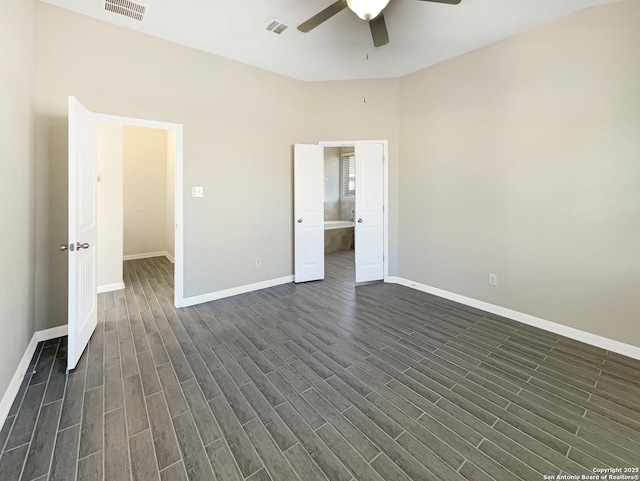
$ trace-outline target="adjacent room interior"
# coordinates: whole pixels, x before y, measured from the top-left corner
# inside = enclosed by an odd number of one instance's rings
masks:
[[[175,229],[175,132],[165,130],[119,124],[114,122],[99,122],[97,127],[98,207],[98,230],[97,277],[98,294],[124,288],[123,271],[123,261],[156,257],[166,257],[170,262],[174,262]]]
[[[151,1],[124,16],[113,10],[120,0],[92,2],[8,0],[0,17],[0,114],[3,172],[0,182],[3,266],[0,270],[0,422],[0,479],[34,481],[61,479],[250,480],[528,480],[599,474],[618,467],[635,476],[640,462],[640,255],[640,61],[640,3],[636,0],[578,0],[525,2],[392,0],[381,16],[362,17],[352,2],[273,0],[248,9],[245,3],[165,5]],[[69,95],[99,114],[180,125],[182,134],[108,122],[96,126],[98,239],[95,298],[95,327],[77,365],[69,372],[70,256],[69,246],[86,242],[70,235]],[[356,262],[360,205],[356,142],[384,139],[385,196],[384,281],[356,286]],[[310,224],[296,212],[295,148],[303,144],[322,151],[317,207],[324,280],[296,283],[296,229]],[[182,170],[175,168],[175,151],[183,155]]]
[[[325,184],[324,197],[324,209],[325,231],[324,236],[325,270],[326,276],[331,277],[343,276],[347,282],[351,281],[355,287],[355,175],[355,155],[352,147],[329,147],[324,149],[324,180]]]

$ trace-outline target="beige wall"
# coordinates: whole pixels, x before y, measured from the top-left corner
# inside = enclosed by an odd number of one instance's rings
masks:
[[[389,140],[389,145],[389,271],[390,275],[397,275],[397,249],[399,178],[399,89],[400,81],[396,79],[314,82],[305,84],[306,102],[305,143],[316,143],[320,141],[357,140]],[[366,95],[368,103],[363,103]]]
[[[28,0],[7,0],[2,2],[2,12],[0,18],[0,160],[2,173],[0,180],[0,219],[2,230],[0,237],[0,331],[4,340],[0,349],[0,397],[5,391],[34,332],[34,283],[45,284],[44,279],[35,277],[35,181],[34,138],[32,100],[34,50],[33,33],[33,3]]]
[[[67,151],[66,140],[67,96],[73,94],[94,112],[184,124],[184,175],[185,295],[191,296],[289,275],[292,271],[292,144],[304,140],[305,83],[108,24],[38,2],[36,9],[37,53],[36,95],[39,130],[39,155],[52,174],[46,195],[50,207],[42,209],[41,215],[49,220],[49,245],[66,240],[66,201]],[[41,293],[42,309],[41,323],[49,327],[66,323],[66,290],[67,271],[53,251],[42,260],[50,267],[50,291]],[[197,200],[190,196],[191,186],[204,186],[205,197]],[[255,259],[262,257],[262,267],[256,268]]]
[[[167,131],[140,127],[124,126],[123,131],[123,175],[124,193],[123,212],[124,234],[124,256],[163,252],[167,249],[166,237],[167,181]],[[145,210],[139,210],[142,205]]]
[[[637,58],[640,41],[640,1],[627,1],[579,13],[401,79],[401,112],[400,253],[399,276],[628,343],[640,346],[640,253],[640,63]],[[489,272],[499,275],[499,286],[491,288],[486,280]]]
[[[167,253],[173,258],[175,257],[175,176],[176,154],[176,133],[173,131],[167,131],[167,145],[166,149],[167,153],[166,170],[166,205],[165,228],[165,244]]]
[[[97,162],[99,179],[97,191],[98,208],[97,214],[97,286],[109,286],[123,282],[123,129],[122,125],[110,123],[98,123],[97,142]]]
[[[324,193],[324,220],[340,220],[340,148],[333,147],[324,149],[324,184],[325,188]]]

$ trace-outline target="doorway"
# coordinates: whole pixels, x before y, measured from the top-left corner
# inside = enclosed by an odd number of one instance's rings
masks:
[[[351,250],[355,263],[355,283],[388,279],[388,210],[386,206],[388,202],[388,141],[377,141],[326,141],[316,145],[296,144],[294,158],[294,212],[295,216],[294,231],[294,260],[295,282],[302,282],[325,279],[325,255],[333,255],[333,251],[347,251],[341,256],[349,260]],[[353,250],[349,239],[353,239]]]
[[[173,264],[175,253],[175,186],[176,132],[168,130],[100,122],[97,126],[98,207],[97,211],[98,229],[97,271],[98,294],[123,289],[128,276],[123,271],[123,261],[162,257]]]
[[[324,236],[325,278],[338,278],[349,284],[355,284],[355,211],[356,189],[356,172],[355,153],[353,147],[324,147]]]
[[[67,372],[75,368],[97,325],[97,289],[98,213],[98,191],[97,138],[98,122],[168,130],[175,133],[175,163],[174,172],[175,204],[175,237],[174,304],[181,305],[184,297],[183,274],[182,180],[183,156],[183,131],[181,125],[100,114],[90,111],[75,97],[69,96],[68,144],[69,162],[68,176],[69,200],[68,214],[69,218],[69,243],[61,244],[60,249],[69,253],[68,260],[69,275],[68,284],[68,327]],[[117,146],[110,145],[110,150],[117,150]]]
[[[182,125],[100,114],[96,114],[99,134],[98,153],[98,293],[124,288],[123,261],[155,257],[166,257],[174,266],[174,305],[180,305],[183,297],[182,166],[183,159],[182,142]]]

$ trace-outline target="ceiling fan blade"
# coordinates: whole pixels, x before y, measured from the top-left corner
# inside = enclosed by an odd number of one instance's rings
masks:
[[[333,4],[328,7],[298,26],[297,29],[302,32],[307,33],[347,7],[347,2],[344,0],[338,0]]]
[[[455,5],[460,4],[462,0],[418,0],[421,1],[425,1],[439,3],[451,4]]]
[[[369,24],[373,40],[374,46],[379,47],[385,45],[389,43],[389,38],[385,20],[382,13],[375,18],[369,21]]]

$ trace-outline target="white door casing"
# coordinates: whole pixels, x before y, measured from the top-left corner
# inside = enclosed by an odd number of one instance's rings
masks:
[[[324,279],[324,148],[318,145],[296,144],[294,148],[294,276],[295,283]]]
[[[69,267],[68,318],[68,350],[67,371],[75,368],[97,325],[97,258],[96,254],[97,230],[97,182],[96,139],[97,123],[95,115],[88,110],[74,97],[69,97],[69,232],[68,263]]]
[[[364,282],[384,279],[384,147],[382,143],[366,142],[356,142],[355,147],[356,166],[355,233],[355,248],[356,282]]]

